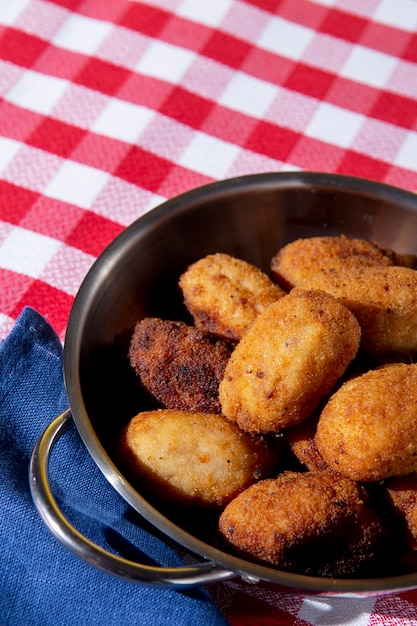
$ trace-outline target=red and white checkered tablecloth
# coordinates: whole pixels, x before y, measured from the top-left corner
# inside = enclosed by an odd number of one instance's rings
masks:
[[[108,243],[128,224],[167,198],[204,183],[238,175],[268,171],[307,170],[335,172],[365,177],[417,191],[417,0],[19,0],[0,0],[0,339],[7,335],[25,304],[32,306],[47,318],[63,340],[72,301],[89,267]],[[351,626],[402,625],[417,624],[417,592],[358,601],[347,599],[313,599],[257,589],[237,582],[211,586],[213,595],[233,626],[285,624],[293,626],[346,624]]]

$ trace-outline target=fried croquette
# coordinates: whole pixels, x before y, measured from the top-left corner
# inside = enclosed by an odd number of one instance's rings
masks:
[[[282,248],[271,260],[271,269],[272,273],[279,283],[290,289],[296,286],[306,288],[315,288],[316,276],[322,273],[337,273],[342,270],[360,269],[368,267],[379,266],[406,265],[406,258],[390,249],[364,239],[351,238],[341,235],[339,236],[329,236],[304,238],[293,241]]]
[[[220,413],[218,394],[219,384],[234,346],[231,342],[201,331],[182,322],[162,320],[158,318],[145,318],[136,324],[130,344],[129,351],[130,362],[145,388],[166,408],[214,413]]]
[[[367,490],[355,482],[328,471],[304,472],[293,472],[287,471],[274,478],[264,480],[248,488],[227,505],[220,517],[219,524],[220,534],[231,548],[239,554],[254,561],[270,564],[285,570],[304,574],[334,577],[348,577],[371,565],[384,536],[384,529],[377,514],[370,505]]]
[[[290,428],[285,429],[284,434],[284,438],[291,452],[298,461],[309,470],[320,470],[328,468],[327,464],[318,451],[315,441],[315,435],[318,419],[314,416],[303,421],[302,423]]]
[[[397,519],[400,523],[399,528],[407,547],[413,550],[417,550],[417,473],[414,472],[405,476],[397,477],[387,480],[384,486],[387,496],[388,503]]]
[[[376,481],[395,476],[405,475],[417,470],[417,364],[396,363],[369,371],[344,383],[330,398],[320,414],[315,439],[318,450],[329,466],[343,475],[354,480],[367,482]]]
[[[121,434],[118,451],[120,462],[133,481],[145,486],[160,498],[182,504],[214,508],[223,506],[245,488],[270,474],[277,464],[276,451],[261,438],[256,438],[241,432],[236,425],[228,422],[221,415],[162,409],[140,413],[132,418]]]
[[[196,327],[202,330],[209,331],[234,340],[239,340],[260,312],[264,310],[268,305],[282,297],[285,292],[257,267],[245,261],[223,253],[216,253],[205,257],[188,267],[180,278],[179,284],[183,294],[186,307],[193,317]]]
[[[349,240],[345,238],[330,237],[298,240],[285,246],[271,261],[272,272],[277,280],[288,287],[298,287],[306,289],[322,289],[337,298],[354,313],[361,327],[362,335],[361,347],[372,355],[396,354],[407,355],[417,351],[417,271],[406,266],[406,259],[391,251],[362,240]]]
[[[271,433],[299,423],[306,419],[330,391],[356,354],[360,341],[360,330],[357,320],[346,307],[324,291],[293,289],[290,293],[271,305],[259,315],[237,345],[225,368],[224,376],[219,387],[219,396],[223,414],[230,420],[235,422],[245,431],[255,433]]]

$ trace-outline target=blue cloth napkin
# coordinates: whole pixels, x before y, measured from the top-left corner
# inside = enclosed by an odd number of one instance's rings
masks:
[[[83,561],[63,547],[45,526],[34,506],[29,489],[28,468],[31,454],[36,441],[46,426],[68,406],[62,371],[62,346],[53,329],[37,312],[25,307],[11,333],[0,345],[0,545],[1,555],[0,578],[0,625],[5,626],[65,626],[69,625],[132,626],[186,625],[223,626],[227,623],[204,589],[181,591],[143,586],[116,578]],[[140,562],[152,562],[164,567],[184,565],[176,552],[147,528],[105,479],[88,453],[75,428],[71,428],[57,443],[50,461],[50,474],[55,495],[72,523],[92,540],[110,551],[117,545]]]

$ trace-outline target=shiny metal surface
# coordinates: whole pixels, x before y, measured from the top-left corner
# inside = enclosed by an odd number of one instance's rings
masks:
[[[323,595],[372,596],[417,587],[417,573],[381,579],[351,580],[324,579],[285,573],[266,566],[253,564],[220,551],[208,535],[201,534],[189,520],[185,523],[160,508],[151,498],[138,493],[118,470],[114,447],[119,430],[133,414],[146,406],[146,397],[141,397],[126,358],[126,343],[129,331],[137,319],[150,315],[173,319],[186,319],[177,284],[178,277],[188,264],[209,253],[226,252],[245,259],[268,271],[270,259],[282,245],[296,238],[317,235],[342,234],[372,239],[404,253],[417,254],[417,197],[411,193],[362,179],[317,173],[279,173],[249,176],[211,184],[187,193],[161,205],[127,228],[109,247],[92,267],[79,291],[70,317],[65,348],[65,377],[72,414],[78,430],[93,458],[108,480],[133,508],[168,536],[193,553],[252,582],[263,581],[283,589]]]
[[[54,445],[73,423],[71,412],[67,410],[53,421],[39,439],[32,454],[29,474],[31,491],[33,499],[41,516],[50,530],[59,541],[73,553],[92,565],[115,576],[145,585],[181,588],[186,588],[234,577],[234,573],[215,566],[213,562],[204,562],[192,567],[164,568],[145,565],[127,560],[105,550],[92,542],[71,525],[60,510],[53,494],[49,478],[48,464]]]

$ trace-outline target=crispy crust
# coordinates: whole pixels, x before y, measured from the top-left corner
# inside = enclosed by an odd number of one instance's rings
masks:
[[[281,569],[314,575],[345,577],[353,574],[362,567],[369,565],[379,546],[384,532],[380,520],[368,503],[368,495],[363,487],[354,482],[327,471],[302,473],[284,472],[275,479],[265,480],[247,489],[233,500],[224,510],[219,521],[219,531],[229,547],[246,557],[256,561],[268,563]]]
[[[417,470],[417,365],[397,363],[388,365],[368,372],[346,382],[331,397],[321,413],[318,424],[315,439],[319,452],[329,466],[351,479],[361,481],[376,481],[394,476],[405,475]]]
[[[362,348],[373,355],[397,354],[406,355],[417,351],[417,271],[406,266],[406,259],[395,253],[363,240],[351,240],[336,237],[298,240],[283,248],[271,261],[272,271],[276,279],[287,286],[294,287],[322,289],[340,300],[357,317],[362,333]]]
[[[280,284],[284,284],[288,290],[296,286],[307,288],[313,287],[310,281],[314,281],[323,273],[337,273],[342,270],[355,270],[370,267],[383,267],[397,265],[406,265],[406,258],[392,250],[363,239],[350,238],[343,235],[339,236],[315,237],[298,239],[284,246],[271,260],[271,271]]]
[[[284,295],[284,291],[277,285],[260,269],[245,261],[223,253],[218,253],[204,257],[189,267],[180,278],[179,284],[183,294],[186,307],[193,316],[196,327],[238,341],[260,312],[267,306]]]
[[[181,322],[163,320],[156,318],[145,318],[136,324],[129,348],[129,356],[131,364],[143,384],[148,390],[164,407],[168,408],[219,413],[218,387],[234,345],[222,339],[200,331]]]
[[[290,293],[267,308],[255,321],[236,347],[225,369],[224,377],[219,386],[219,396],[223,414],[229,419],[236,422],[245,431],[256,433],[277,432],[282,429],[300,423],[307,418],[330,391],[356,354],[360,340],[360,328],[355,318],[346,307],[331,296],[321,291],[294,289]]]

